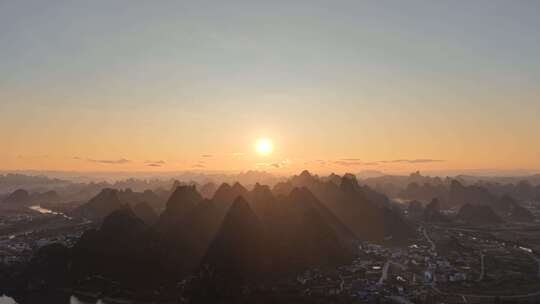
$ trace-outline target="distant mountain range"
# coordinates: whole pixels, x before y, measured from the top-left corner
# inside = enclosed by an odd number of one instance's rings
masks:
[[[353,175],[320,178],[305,171],[299,175],[277,184],[273,188],[256,183],[250,191],[239,183],[198,188],[215,190],[211,198],[203,198],[195,185],[175,184],[171,190],[163,212],[158,216],[151,201],[155,193],[108,189],[104,189],[86,203],[73,210],[71,216],[83,217],[101,223],[98,229],[86,231],[73,248],[62,248],[57,245],[42,248],[33,261],[33,271],[24,279],[28,282],[41,282],[46,286],[53,285],[71,286],[85,278],[99,275],[129,287],[145,286],[177,281],[190,274],[196,274],[226,285],[228,291],[247,282],[254,282],[295,273],[309,267],[321,267],[351,262],[358,241],[365,240],[378,243],[406,245],[414,233],[414,225],[403,219],[399,213],[391,207],[388,199],[365,186],[360,186]],[[52,260],[61,271],[50,272],[49,265]],[[13,196],[27,197],[20,192]]]
[[[238,292],[247,284],[264,284],[265,280],[291,275],[313,267],[334,266],[351,262],[359,241],[405,247],[416,237],[416,221],[446,223],[455,221],[478,225],[488,225],[511,221],[534,221],[534,216],[512,195],[493,193],[494,189],[503,189],[492,185],[466,184],[458,180],[426,177],[416,173],[408,177],[378,177],[371,180],[406,185],[398,193],[406,198],[413,199],[405,210],[386,196],[352,174],[319,176],[304,171],[272,186],[256,183],[247,187],[238,182],[216,185],[213,181],[203,184],[172,181],[155,189],[138,191],[103,187],[86,201],[69,205],[56,191],[30,193],[22,189],[15,190],[2,198],[2,203],[25,208],[34,202],[56,201],[53,206],[71,205],[67,212],[70,216],[88,219],[95,223],[95,229],[87,230],[71,249],[57,244],[42,247],[31,261],[29,271],[16,281],[19,289],[37,285],[49,288],[81,286],[88,278],[99,277],[133,289],[150,288],[179,282],[191,275],[201,279],[199,289],[217,293]],[[524,196],[534,195],[536,188],[524,182],[504,188],[515,195],[518,188]],[[95,191],[99,185],[91,185],[85,191],[86,195]],[[453,250],[461,245],[450,242],[447,250]],[[445,213],[449,208],[457,211],[454,216]]]

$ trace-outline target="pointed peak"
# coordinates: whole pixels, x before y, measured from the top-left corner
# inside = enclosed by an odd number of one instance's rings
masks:
[[[303,170],[299,176],[304,177],[312,177],[312,174],[307,170]]]
[[[127,205],[123,205],[122,207],[118,209],[113,211],[108,215],[104,219],[100,229],[106,233],[117,233],[120,231],[130,231],[134,228],[144,226],[143,220],[137,217],[131,208]]]
[[[229,191],[231,188],[231,186],[227,183],[222,183],[218,188],[216,192],[217,193],[225,191]]]
[[[183,184],[180,181],[175,179],[173,182],[171,189],[171,192],[174,192],[178,186],[180,186]]]
[[[313,194],[307,187],[303,186],[301,187],[296,187],[290,192],[289,197],[294,198],[311,198],[315,196]]]
[[[227,223],[235,223],[238,221],[243,221],[249,218],[254,218],[258,219],[255,214],[250,205],[244,197],[238,196],[234,201],[228,211],[226,217],[224,221],[224,225]]]
[[[193,206],[200,202],[202,199],[201,195],[197,191],[195,187],[190,185],[184,186],[178,186],[172,194],[167,202],[167,208],[176,207],[183,205],[189,205]]]
[[[422,177],[421,173],[419,173],[421,172],[417,170],[417,171],[410,174],[409,177],[416,178]]]
[[[345,173],[343,176],[343,178],[346,178],[354,181],[357,182],[357,178],[354,174],[350,173]]]
[[[358,186],[358,183],[355,177],[353,178],[351,178],[347,176],[343,176],[341,180],[341,182],[340,189],[341,187],[342,191],[349,192],[357,191],[356,190]]]
[[[94,197],[89,201],[104,200],[108,200],[112,199],[115,200],[119,200],[118,195],[118,189],[104,188]]]
[[[238,193],[240,192],[241,193],[247,192],[247,189],[242,185],[238,182],[235,182],[232,187],[233,192]]]

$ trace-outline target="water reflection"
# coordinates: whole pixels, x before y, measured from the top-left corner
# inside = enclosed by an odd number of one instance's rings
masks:
[[[45,208],[39,205],[29,206],[30,209],[38,212],[44,214],[48,214],[59,215],[63,216],[68,219],[72,219],[63,213],[57,212],[56,212],[52,210]]]
[[[14,300],[13,298],[3,295],[1,296],[0,297],[0,304],[17,304]]]
[[[88,299],[83,300],[73,295],[72,294],[69,298],[69,304],[108,304],[101,299],[97,300],[86,300]],[[0,304],[17,304],[17,302],[12,298],[8,296],[4,295],[0,296]],[[59,300],[60,299],[54,299],[60,301],[59,304],[66,303],[67,297],[64,298]],[[29,303],[38,303],[31,299]]]
[[[84,301],[80,299],[75,296],[72,295],[70,298],[70,304],[108,304],[100,299],[96,301]]]

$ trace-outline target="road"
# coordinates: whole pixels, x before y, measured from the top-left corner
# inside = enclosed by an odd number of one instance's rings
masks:
[[[422,227],[423,233],[423,234],[428,242],[431,244],[431,251],[435,251],[436,247],[435,248],[435,244],[431,239],[428,234],[426,229],[424,228],[426,227]]]
[[[481,270],[479,278],[477,280],[478,282],[483,280],[485,275],[485,256],[482,252],[480,256],[481,260]]]
[[[384,266],[383,269],[381,276],[378,282],[379,286],[380,285],[386,280],[388,276],[388,272],[390,264],[390,261],[387,261]]]

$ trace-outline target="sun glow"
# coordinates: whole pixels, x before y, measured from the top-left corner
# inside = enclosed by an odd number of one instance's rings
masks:
[[[255,145],[255,149],[258,154],[263,155],[268,155],[272,153],[273,149],[273,144],[271,140],[267,138],[262,138],[258,139]]]

